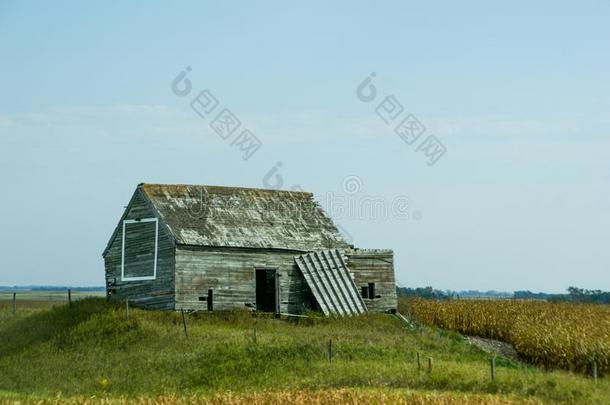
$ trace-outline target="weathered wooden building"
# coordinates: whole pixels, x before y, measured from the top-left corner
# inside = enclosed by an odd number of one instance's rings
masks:
[[[249,308],[268,312],[296,314],[307,308],[320,310],[327,314],[356,314],[368,311],[390,312],[396,310],[397,303],[392,250],[356,249],[344,240],[331,220],[314,200],[312,193],[289,191],[209,186],[139,184],[103,252],[108,299],[125,299],[140,307],[173,310],[221,310]]]

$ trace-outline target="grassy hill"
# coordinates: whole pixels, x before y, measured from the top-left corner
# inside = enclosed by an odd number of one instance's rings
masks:
[[[604,403],[610,395],[610,385],[607,378],[594,383],[586,377],[562,371],[549,372],[502,358],[497,359],[497,378],[492,382],[489,375],[489,356],[467,342],[458,334],[419,326],[409,327],[392,315],[373,314],[343,319],[312,318],[290,321],[253,317],[246,312],[187,315],[188,339],[184,336],[181,314],[131,309],[127,321],[124,306],[93,298],[75,302],[72,306],[58,305],[46,309],[22,307],[12,316],[8,302],[0,307],[0,396],[6,400],[73,398],[77,401],[93,396],[113,399],[160,396],[188,402],[195,398],[250,398],[254,395],[298,395],[304,389],[312,395],[348,396],[379,398],[432,398],[431,403],[509,403],[528,397],[534,402]],[[422,370],[418,371],[415,361],[416,350],[422,355]],[[328,339],[332,339],[333,359],[328,361]],[[433,357],[433,371],[427,372],[427,357]],[[256,343],[252,337],[256,322]]]

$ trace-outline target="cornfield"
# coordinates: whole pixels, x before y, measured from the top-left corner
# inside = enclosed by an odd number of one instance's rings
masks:
[[[547,367],[554,367],[583,372],[591,372],[593,363],[596,362],[599,373],[610,371],[610,305],[581,304],[571,303],[551,303],[540,301],[494,300],[461,300],[439,301],[416,299],[407,301],[406,311],[414,319],[422,323],[460,332],[460,333],[504,341],[512,344],[519,355],[526,361]]]

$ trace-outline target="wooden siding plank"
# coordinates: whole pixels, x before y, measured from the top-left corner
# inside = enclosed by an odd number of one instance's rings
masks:
[[[256,300],[255,278],[254,274],[255,268],[272,268],[277,269],[279,280],[279,289],[280,311],[286,313],[298,313],[303,311],[309,300],[313,300],[306,281],[294,262],[294,252],[268,251],[262,249],[208,248],[194,249],[185,247],[176,249],[176,307],[191,310],[207,311],[207,301],[199,301],[199,296],[207,296],[207,289],[214,289],[214,310],[240,309],[247,310],[246,304],[254,304]]]
[[[390,250],[355,249],[347,252],[347,258],[345,261],[354,277],[354,281],[357,286],[365,286],[369,283],[375,283],[376,294],[381,298],[367,298],[363,299],[369,311],[380,312],[395,311],[397,308],[397,300],[393,261],[394,263],[393,252]]]
[[[346,313],[354,313],[359,312],[357,306],[353,301],[352,298],[346,288],[345,282],[342,276],[344,272],[340,270],[336,264],[331,261],[327,255],[327,251],[322,251],[318,253],[319,259],[324,261],[324,267],[330,270],[328,272],[334,280],[332,284],[338,286],[338,292],[337,292],[340,296],[340,302],[346,307],[345,309]],[[333,254],[329,251],[328,256],[330,256]]]
[[[320,281],[316,274],[314,274],[314,269],[311,268],[309,263],[306,259],[306,255],[296,257],[297,264],[301,270],[320,307],[325,315],[329,315],[334,309],[331,303],[327,301],[327,299],[325,291],[320,283]]]
[[[341,315],[345,315],[345,310],[342,306],[339,299],[336,295],[336,288],[332,285],[331,279],[326,270],[322,265],[319,259],[317,252],[307,254],[307,258],[309,259],[312,266],[315,272],[319,278],[320,285],[325,292],[325,297],[327,301],[332,303],[332,307],[331,312],[337,313]]]
[[[155,217],[155,213],[139,190],[136,190],[128,208],[122,218],[114,233],[114,237],[109,243],[104,255],[106,286],[109,299],[123,300],[127,298],[135,305],[153,309],[174,309],[175,281],[175,260],[173,239],[163,227],[159,226],[159,235],[157,255],[157,276],[155,280],[145,281],[125,281],[121,279],[122,233],[123,220],[129,220]],[[138,263],[148,260],[145,254],[138,254],[133,259]],[[141,241],[136,241],[137,251],[141,248]]]
[[[366,306],[363,301],[359,291],[353,280],[353,279],[349,271],[339,272],[339,273],[342,278],[348,292],[350,296],[351,300],[356,308],[356,312],[361,313],[365,313],[367,310]],[[336,251],[330,251],[329,255],[332,261],[336,268],[339,268],[339,266],[343,266],[345,269],[349,270],[342,258],[340,252]]]
[[[355,315],[366,311],[366,307],[356,288],[349,274],[349,270],[340,262],[331,260],[335,256],[340,256],[340,252],[336,250],[313,252],[302,255],[295,256],[295,261],[301,272],[305,275],[305,279],[310,285],[310,289],[314,291],[314,295],[321,307],[328,307],[324,311],[326,315],[334,314],[341,315]]]

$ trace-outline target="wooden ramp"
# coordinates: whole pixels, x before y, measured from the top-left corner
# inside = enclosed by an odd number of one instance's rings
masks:
[[[320,307],[325,315],[355,315],[367,312],[366,306],[358,290],[339,250],[335,249],[311,252],[303,255],[295,256],[295,261],[302,273]]]

